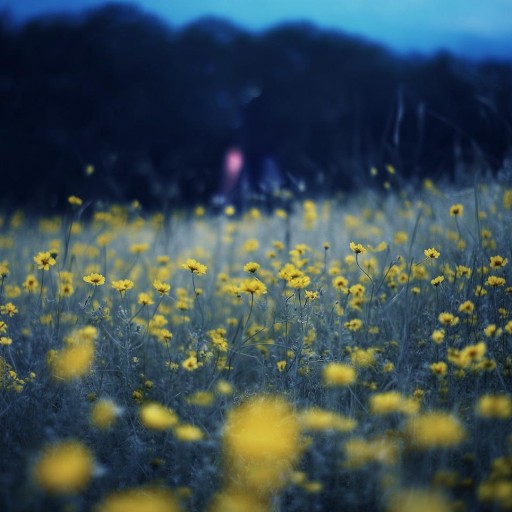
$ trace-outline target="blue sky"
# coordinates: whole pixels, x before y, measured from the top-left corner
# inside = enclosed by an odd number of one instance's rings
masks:
[[[429,51],[445,48],[477,57],[489,55],[512,56],[512,0],[137,0],[133,2],[148,12],[157,14],[177,27],[205,15],[215,15],[227,18],[246,28],[258,30],[286,21],[308,20],[322,27],[338,29],[384,43],[399,51]],[[18,20],[49,12],[75,12],[103,4],[103,0],[0,0],[0,7],[6,7],[14,18]]]

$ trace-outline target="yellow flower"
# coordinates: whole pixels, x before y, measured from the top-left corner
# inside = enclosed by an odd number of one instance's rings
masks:
[[[468,314],[469,315],[473,313],[475,308],[474,302],[467,300],[460,305],[458,309],[459,312]]]
[[[139,292],[137,301],[140,305],[145,306],[151,305],[154,303],[152,299],[150,294],[146,293],[140,293]]]
[[[357,425],[357,421],[343,416],[334,412],[314,407],[300,413],[299,418],[303,430],[316,431],[324,431],[333,430],[341,432],[348,432],[354,430]]]
[[[4,336],[0,337],[0,345],[5,346],[7,346],[12,344],[12,339],[9,337]]]
[[[102,275],[98,273],[92,273],[83,277],[83,281],[90,284],[94,286],[100,286],[104,284],[105,282],[105,277]]]
[[[61,495],[74,494],[83,491],[88,485],[92,477],[93,465],[94,467],[92,454],[86,446],[78,442],[69,440],[54,444],[45,448],[33,468],[33,473],[35,481],[39,488],[50,494],[57,495]]]
[[[2,313],[2,315],[8,315],[12,317],[17,314],[18,314],[18,308],[11,302],[7,302],[7,303],[0,306],[0,313]]]
[[[493,287],[504,286],[506,282],[507,281],[503,278],[498,276],[492,275],[487,278],[486,283],[489,286]]]
[[[377,463],[387,465],[392,465],[396,463],[398,458],[398,449],[397,445],[392,439],[384,437],[377,437],[373,439],[359,438],[355,437],[346,442],[344,447],[345,459],[343,467],[351,469],[358,469],[372,463]]]
[[[95,512],[182,512],[182,508],[176,495],[171,491],[162,487],[137,487],[114,492],[110,494],[99,503],[95,508]]]
[[[270,512],[267,497],[253,494],[247,494],[244,489],[232,488],[228,488],[213,495],[212,499],[208,506],[207,511],[210,512]]]
[[[249,262],[244,265],[243,270],[250,273],[254,274],[255,273],[259,270],[260,266],[260,264],[255,262]]]
[[[409,420],[406,426],[406,432],[410,439],[413,447],[420,449],[443,448],[450,448],[458,445],[466,438],[466,432],[464,427],[460,421],[452,415],[441,411],[432,411],[414,417]]]
[[[194,274],[198,275],[202,275],[206,274],[207,270],[207,266],[203,264],[200,263],[194,259],[188,258],[186,262],[181,265],[182,268],[190,271]]]
[[[259,295],[267,293],[267,288],[262,282],[255,278],[251,279],[247,279],[243,281],[240,285],[239,289],[241,292],[248,293],[252,295]]]
[[[512,415],[512,398],[508,395],[485,395],[480,397],[477,403],[475,412],[478,415],[485,418],[494,419],[509,419]]]
[[[140,254],[147,251],[149,248],[149,244],[147,243],[136,243],[131,245],[129,249],[130,253],[135,254]]]
[[[347,386],[354,383],[356,380],[357,375],[355,369],[347,364],[331,362],[326,364],[323,369],[322,374],[324,384],[330,387]]]
[[[407,489],[396,492],[391,496],[386,512],[450,512],[454,510],[449,500],[441,492],[425,489]]]
[[[197,369],[199,366],[196,356],[191,356],[182,362],[182,366],[185,370],[189,371],[193,371]]]
[[[437,344],[441,344],[444,340],[445,336],[445,332],[444,329],[437,329],[432,332],[431,338],[433,342]]]
[[[50,365],[53,377],[60,380],[69,380],[84,376],[90,370],[94,357],[95,351],[93,343],[80,343],[78,344],[73,344],[55,352],[54,356]]]
[[[429,248],[424,250],[424,256],[425,254],[426,258],[435,259],[439,258],[440,254],[441,253],[434,248]]]
[[[82,199],[74,195],[72,195],[68,197],[68,203],[74,206],[81,206],[83,203]]]
[[[95,403],[92,408],[90,418],[93,425],[98,428],[102,429],[106,429],[111,427],[115,422],[121,411],[119,407],[112,401],[108,399],[102,399]]]
[[[404,397],[399,393],[395,391],[390,391],[371,395],[369,402],[370,414],[381,415],[394,413],[415,414],[419,409],[419,403],[413,399]]]
[[[447,365],[445,362],[441,361],[441,362],[432,363],[430,366],[431,371],[436,375],[440,377],[446,376],[447,372]]]
[[[319,292],[317,291],[313,291],[307,290],[306,289],[305,294],[306,299],[311,300],[309,301],[316,300],[319,296]]]
[[[153,286],[160,296],[168,295],[170,291],[171,287],[171,285],[165,282],[163,282],[159,280],[154,280],[153,285]]]
[[[498,255],[494,256],[490,256],[490,267],[493,268],[502,268],[508,264],[508,259]]]
[[[178,424],[178,417],[174,411],[156,402],[143,404],[139,411],[139,417],[142,423],[146,428],[154,430],[167,430]]]
[[[455,204],[451,206],[449,212],[450,216],[457,217],[461,217],[463,214],[464,210],[464,206],[461,204]]]
[[[278,361],[276,364],[277,368],[279,372],[283,372],[286,368],[287,364],[287,361],[285,360],[281,360],[283,361]]]
[[[199,428],[191,424],[180,424],[174,428],[174,434],[177,440],[185,442],[193,442],[202,440],[204,437],[203,431]]]
[[[366,248],[361,244],[359,243],[357,244],[353,242],[350,242],[349,246],[352,251],[356,254],[363,254],[366,252]]]
[[[222,444],[224,451],[226,474],[230,486],[245,490],[247,494],[258,493],[262,496],[274,493],[287,483],[288,476],[299,458],[301,442],[299,421],[291,406],[282,397],[260,396],[249,400],[229,412],[225,424]]]
[[[130,289],[134,287],[134,282],[128,279],[123,279],[121,280],[112,280],[111,284],[113,288],[121,293],[125,292]]]
[[[447,312],[443,312],[438,315],[438,319],[441,324],[448,326],[456,326],[459,322],[459,318],[451,313]]]
[[[48,252],[40,252],[33,258],[35,263],[37,264],[37,268],[40,270],[46,271],[50,269],[50,267],[56,265],[56,260],[53,256],[51,252],[47,251]]]
[[[349,330],[355,332],[359,331],[362,328],[363,324],[362,320],[355,318],[344,323],[344,327]]]
[[[430,281],[432,285],[436,287],[440,284],[445,280],[444,276],[441,275],[434,278]]]

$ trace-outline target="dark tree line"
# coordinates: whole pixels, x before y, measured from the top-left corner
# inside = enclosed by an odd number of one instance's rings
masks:
[[[303,181],[311,194],[366,185],[369,167],[393,164],[406,179],[413,180],[426,176],[456,178],[460,170],[471,173],[473,166],[492,171],[499,170],[512,146],[512,64],[503,62],[469,62],[442,53],[432,57],[399,57],[376,45],[306,25],[286,25],[255,35],[218,20],[204,19],[178,31],[128,5],[110,5],[78,18],[42,18],[18,27],[11,26],[6,15],[0,22],[0,164],[2,171],[0,194],[4,204],[40,207],[56,206],[69,194],[94,193],[99,197],[120,200],[136,197],[149,206],[161,207],[165,201],[178,205],[209,200],[219,186],[222,157],[229,146],[238,145],[245,151],[249,181],[257,189],[262,160],[271,156],[289,179]],[[93,164],[97,172],[89,179],[84,178],[84,166]]]

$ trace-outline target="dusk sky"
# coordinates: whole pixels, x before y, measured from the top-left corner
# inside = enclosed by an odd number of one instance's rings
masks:
[[[512,0],[280,0],[137,0],[132,2],[148,12],[159,15],[174,26],[181,26],[202,16],[211,15],[225,18],[245,28],[255,30],[264,29],[285,21],[309,21],[321,27],[338,29],[386,44],[396,50],[404,52],[417,51],[430,51],[445,48],[459,53],[476,57],[493,55],[512,59]],[[77,12],[106,3],[100,0],[0,0],[0,8],[8,11],[14,20],[19,21],[42,14],[61,12]]]

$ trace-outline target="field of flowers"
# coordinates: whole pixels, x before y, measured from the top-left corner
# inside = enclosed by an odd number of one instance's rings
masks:
[[[238,213],[231,207],[216,215],[201,209],[167,215],[144,212],[139,205],[102,207],[84,198],[69,197],[69,214],[52,218],[33,218],[19,211],[0,217],[0,507],[1,511],[125,512],[342,511],[434,512],[512,509],[512,277],[512,190],[491,180],[474,188],[442,190],[427,181],[421,191],[372,193],[321,201],[289,199],[272,211],[254,208]]]

